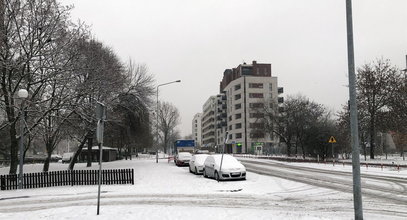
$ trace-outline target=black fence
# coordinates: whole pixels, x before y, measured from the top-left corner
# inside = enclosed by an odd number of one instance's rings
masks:
[[[97,185],[98,183],[99,170],[68,170],[64,171],[55,171],[35,173],[25,173],[23,176],[23,189],[59,186],[76,185]],[[134,169],[114,169],[110,170],[102,170],[102,184],[106,185],[115,184],[130,184],[134,185]],[[9,190],[18,189],[18,174],[12,174],[10,175],[0,175],[0,182],[1,190]]]

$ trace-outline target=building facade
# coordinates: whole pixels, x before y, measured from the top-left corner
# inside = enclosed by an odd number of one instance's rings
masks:
[[[269,151],[274,146],[278,144],[279,140],[277,136],[270,134],[264,130],[265,118],[265,108],[275,108],[276,113],[278,110],[278,103],[283,103],[283,98],[278,96],[283,93],[283,88],[278,88],[277,77],[272,77],[271,72],[271,64],[260,64],[255,61],[251,64],[242,64],[235,68],[225,70],[220,86],[220,91],[224,93],[226,97],[227,129],[229,137],[228,144],[226,145],[225,152],[230,153],[248,153],[261,154]]]
[[[195,145],[198,147],[200,147],[202,144],[202,113],[197,113],[196,115],[195,113],[192,123],[192,134],[195,141]]]
[[[205,103],[203,106],[202,121],[202,143],[201,147],[206,148],[214,148],[216,144],[215,141],[216,141],[215,134],[215,120],[216,114],[215,116],[216,108],[216,100],[217,100],[216,96],[211,96]]]

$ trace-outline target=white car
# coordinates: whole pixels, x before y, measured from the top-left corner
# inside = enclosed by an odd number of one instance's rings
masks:
[[[202,174],[204,169],[204,165],[205,159],[210,155],[206,154],[194,154],[189,162],[189,170],[191,173],[198,174]]]
[[[207,157],[204,163],[204,171],[203,173],[204,177],[212,177],[217,180],[226,180],[239,179],[246,180],[246,169],[243,164],[240,163],[237,159],[230,155],[225,154],[223,157],[222,167],[220,167],[222,155],[218,154],[216,155],[211,155]]]
[[[192,154],[188,152],[179,152],[176,156],[174,161],[177,166],[188,166],[189,162],[192,157]]]

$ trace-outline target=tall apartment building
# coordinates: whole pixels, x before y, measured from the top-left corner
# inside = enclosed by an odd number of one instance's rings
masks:
[[[192,123],[192,134],[195,141],[196,146],[201,146],[202,144],[202,122],[201,124],[202,117],[202,113],[198,113],[194,115]]]
[[[203,106],[202,121],[202,147],[209,148],[214,148],[216,144],[215,143],[215,120],[216,114],[215,116],[216,106],[216,96],[211,96],[205,103]]]
[[[225,93],[220,93],[222,94],[217,95],[216,109],[215,113],[216,117],[216,130],[215,134],[216,144],[216,151],[218,152],[222,152],[222,148],[223,149],[226,136],[227,126],[227,98]]]
[[[225,70],[222,81],[220,83],[220,91],[226,95],[227,130],[229,134],[228,144],[226,146],[225,152],[230,153],[256,153],[261,154],[265,150],[269,149],[280,142],[278,137],[264,131],[264,121],[265,107],[276,108],[276,103],[283,103],[283,98],[278,96],[283,92],[283,88],[279,88],[277,82],[277,77],[272,77],[271,72],[271,64],[260,64],[253,60],[252,64],[242,64],[235,68]]]

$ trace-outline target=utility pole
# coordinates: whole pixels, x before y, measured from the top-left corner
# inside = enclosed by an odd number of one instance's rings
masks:
[[[348,60],[349,91],[350,101],[350,119],[351,135],[352,157],[353,188],[354,210],[355,220],[362,220],[363,218],[362,198],[361,189],[360,164],[359,142],[358,127],[357,109],[356,94],[356,82],[355,69],[354,56],[353,33],[352,8],[352,0],[346,0],[346,10],[347,32],[347,38]]]

